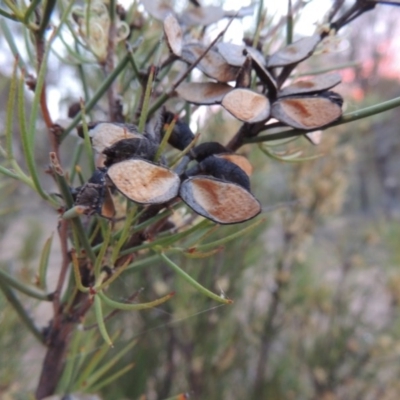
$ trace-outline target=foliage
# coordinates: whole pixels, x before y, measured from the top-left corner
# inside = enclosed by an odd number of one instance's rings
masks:
[[[389,372],[381,378],[375,367],[398,331],[396,317],[383,319],[377,327],[365,314],[365,299],[373,289],[350,278],[360,262],[357,246],[326,244],[326,254],[337,254],[338,277],[327,278],[325,265],[316,276],[310,265],[333,264],[333,259],[306,249],[320,229],[317,222],[342,210],[348,181],[346,170],[354,159],[353,149],[338,136],[327,137],[315,155],[299,142],[306,137],[316,145],[315,131],[361,119],[399,106],[400,98],[374,103],[363,109],[342,113],[342,96],[329,90],[341,80],[320,78],[313,53],[325,50],[334,35],[354,19],[375,8],[378,1],[356,1],[348,6],[336,0],[314,35],[293,41],[296,20],[305,10],[303,2],[289,3],[286,16],[279,21],[270,18],[260,1],[257,7],[231,12],[216,6],[202,7],[195,2],[178,13],[171,5],[153,1],[134,2],[126,10],[114,1],[90,1],[79,7],[72,1],[2,2],[0,25],[9,50],[10,75],[1,151],[2,194],[26,186],[57,216],[57,234],[41,239],[39,229],[33,226],[20,253],[21,271],[6,263],[0,267],[1,301],[8,304],[1,316],[2,346],[13,346],[12,337],[19,334],[12,309],[32,335],[47,348],[35,395],[39,400],[56,393],[100,393],[106,398],[185,398],[188,391],[201,398],[361,398],[365,392],[373,397],[379,390],[371,389],[371,381],[390,382]],[[83,94],[79,101],[67,99],[69,121],[53,121],[48,98],[53,62],[59,65],[58,86],[72,70]],[[265,191],[265,155],[287,183],[284,203],[271,215],[264,205],[270,203]],[[155,201],[152,192],[142,201],[136,200],[136,188],[149,170],[144,187],[153,185],[150,177],[156,170],[179,184],[162,193],[162,200]],[[255,26],[239,47],[222,41],[232,24],[254,14]],[[38,302],[51,304],[52,318],[41,331],[29,311]],[[219,214],[195,192],[198,178],[224,192],[206,193],[206,197],[218,198]],[[213,153],[201,160],[198,141],[224,143],[223,160]],[[57,235],[60,243],[59,270],[53,284],[49,278]],[[397,273],[389,277],[386,289],[397,303]],[[249,169],[248,157],[255,166],[251,192],[244,166]],[[13,395],[12,370],[4,378],[6,395]],[[303,67],[310,79],[292,82]],[[240,148],[241,167],[229,160]],[[223,106],[236,119],[229,119],[213,105]],[[9,216],[13,210],[6,200],[0,212]],[[131,139],[128,158],[121,142]],[[191,131],[197,114],[199,122],[196,136]],[[103,127],[107,134],[106,146],[100,140]],[[373,341],[365,339],[365,331],[373,332]],[[230,193],[235,193],[235,199],[223,203]],[[265,214],[252,221],[246,222],[261,211]],[[128,178],[133,189],[121,185]],[[255,152],[242,146],[254,143]],[[45,138],[49,148],[40,147]],[[359,231],[354,240],[363,241]],[[234,227],[221,225],[242,222]],[[223,27],[215,35],[214,26]],[[259,290],[264,284],[272,290]],[[113,131],[118,138],[110,142]],[[363,265],[367,272],[375,268]]]

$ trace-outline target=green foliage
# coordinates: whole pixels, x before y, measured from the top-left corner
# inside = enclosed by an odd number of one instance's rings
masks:
[[[381,257],[370,224],[363,222],[346,223],[345,232],[328,225],[346,207],[345,194],[353,160],[351,141],[342,125],[399,107],[400,97],[387,100],[371,95],[364,108],[349,111],[310,130],[336,127],[337,136],[327,136],[316,152],[302,142],[308,131],[289,124],[286,115],[271,124],[271,115],[247,117],[258,107],[225,105],[222,99],[212,101],[225,107],[236,119],[196,104],[210,104],[202,99],[189,100],[175,92],[185,80],[214,83],[192,71],[198,68],[217,80],[203,64],[233,23],[247,15],[246,7],[234,14],[213,7],[211,15],[196,16],[196,5],[184,11],[181,18],[199,18],[200,22],[186,26],[182,38],[209,42],[189,63],[170,42],[180,37],[169,36],[159,9],[150,2],[134,2],[125,10],[115,2],[89,1],[80,6],[71,1],[0,2],[0,24],[10,68],[0,143],[0,214],[1,236],[12,228],[13,219],[35,213],[34,201],[54,225],[49,229],[45,222],[27,222],[23,233],[17,234],[20,245],[13,256],[0,264],[0,345],[10,356],[0,363],[0,396],[33,396],[33,388],[22,387],[25,348],[34,348],[25,331],[47,349],[35,395],[39,400],[55,393],[98,393],[105,398],[151,398],[183,400],[189,392],[200,398],[224,398],[329,399],[379,395],[375,387],[387,385],[387,399],[397,384],[390,374],[390,348],[397,348],[399,291],[398,254],[395,223],[380,231],[390,257]],[[91,122],[104,120],[114,125],[136,123],[135,134],[162,135],[153,161],[175,169],[181,181],[187,179],[188,156],[199,140],[227,143],[227,151],[241,151],[254,163],[253,190],[263,204],[263,216],[242,225],[221,226],[192,212],[177,195],[170,201],[159,204],[136,204],[107,184],[98,186],[89,179],[103,161],[91,144]],[[286,80],[300,76],[304,60],[307,76],[359,64],[351,62],[327,66],[311,57],[315,47],[303,58],[277,66],[260,63],[246,51],[241,56],[247,60],[237,71],[237,88],[228,87],[228,91],[254,96],[272,106],[289,100],[278,94]],[[254,14],[255,26],[246,37],[265,54],[276,55],[270,48],[293,44],[296,54],[296,22],[307,9],[289,1],[287,13],[279,22],[266,13],[262,0]],[[355,18],[376,7],[373,2],[356,2],[348,8],[335,1],[324,27],[318,27],[318,43],[336,33]],[[51,119],[49,86],[63,86],[63,75],[74,73],[81,99],[64,94],[70,116],[67,123]],[[383,303],[373,285],[379,262],[388,264],[378,288],[389,298],[385,318],[369,312],[374,296]],[[176,128],[198,122],[198,132],[183,151],[168,147]],[[341,113],[341,96],[316,90],[307,99],[311,101],[329,101]],[[78,204],[84,188],[99,190],[100,204]],[[51,304],[52,316],[46,314],[45,329],[39,328],[36,319],[44,302]],[[207,27],[221,21],[204,22],[201,18],[214,18],[219,11],[224,27],[216,33]],[[164,106],[175,112],[171,123],[163,121]],[[56,85],[54,64],[60,69]],[[74,133],[81,126],[83,140]],[[106,209],[114,201],[115,214]],[[235,68],[226,62],[228,72]]]

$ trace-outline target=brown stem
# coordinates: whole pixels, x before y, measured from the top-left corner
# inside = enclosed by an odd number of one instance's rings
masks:
[[[265,122],[260,123],[252,124],[245,123],[240,127],[238,131],[225,147],[234,152],[240,148],[244,143],[244,139],[252,137],[257,136],[264,126]]]
[[[48,348],[43,362],[41,374],[39,379],[39,383],[35,395],[37,400],[41,400],[54,393],[63,371],[65,360],[65,356],[68,349],[70,338],[77,323],[88,310],[88,295],[80,292],[75,296],[74,303],[78,308],[73,317],[64,314],[61,319],[58,327],[52,326],[49,328],[51,329],[47,343]]]
[[[46,83],[44,83],[40,95],[40,105],[42,116],[46,126],[50,144],[52,151],[56,153],[58,160],[59,158],[59,142],[53,130],[54,124],[51,118],[47,103],[46,88]],[[42,36],[36,35],[36,48],[37,70],[38,75],[42,65],[45,48],[45,44],[44,40]]]
[[[70,260],[68,249],[68,224],[66,220],[61,220],[60,224],[58,229],[61,247],[62,259],[62,263],[60,272],[57,284],[56,289],[53,295],[53,305],[54,315],[53,326],[55,330],[59,328],[61,314],[60,303],[60,297],[62,288],[64,284],[67,273]]]

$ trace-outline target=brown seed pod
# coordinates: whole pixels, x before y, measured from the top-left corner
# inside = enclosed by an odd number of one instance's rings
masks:
[[[233,44],[233,43],[222,42],[217,44],[217,49],[219,53],[225,59],[228,64],[232,66],[241,67],[245,61],[247,55],[246,46],[242,45]]]
[[[156,19],[163,21],[167,16],[169,14],[174,12],[172,7],[171,6],[171,2],[166,0],[141,0],[142,3],[148,13]]]
[[[88,132],[91,139],[92,145],[95,150],[100,153],[106,148],[110,147],[115,143],[123,139],[132,138],[142,138],[143,136],[138,131],[136,126],[132,124],[126,124],[106,122],[96,122],[88,124]],[[83,127],[79,126],[77,129],[79,137],[83,137]]]
[[[133,158],[114,164],[108,169],[107,174],[111,181],[120,192],[129,199],[140,204],[160,204],[165,203],[177,196],[179,189],[180,181],[179,177],[176,173],[165,167],[158,165],[146,160]]]
[[[229,150],[218,142],[205,142],[195,147],[190,151],[189,155],[194,159],[200,163],[207,158],[213,155],[218,158],[224,159],[236,165],[240,168],[249,176],[253,173],[253,168],[247,158],[241,155],[229,152]]]
[[[278,97],[288,96],[289,95],[310,94],[322,91],[328,90],[341,83],[341,75],[335,73],[329,74],[319,75],[307,80],[300,80],[286,87],[279,91]]]
[[[341,106],[343,101],[340,95],[334,92],[323,92],[318,95],[310,96],[293,96],[280,98],[272,104],[271,112],[271,116],[288,125],[298,129],[311,130],[320,128],[340,118],[342,114]]]
[[[261,81],[268,89],[268,96],[271,98],[276,96],[277,88],[277,84],[274,78],[270,72],[264,67],[264,63],[260,62],[259,58],[252,58],[252,65],[258,77]]]
[[[181,185],[179,195],[184,202],[198,214],[215,222],[221,224],[233,224],[243,222],[253,218],[260,213],[261,209],[260,204],[250,192],[238,184],[211,177],[199,175],[185,180]]]
[[[233,90],[224,96],[221,105],[229,112],[238,119],[244,122],[253,123],[260,122],[268,119],[270,114],[270,103],[267,97],[248,89],[237,88]]]
[[[74,206],[81,207],[84,211],[83,213],[87,215],[99,214],[104,217],[111,218],[115,215],[115,210],[113,201],[110,193],[106,185],[105,175],[105,171],[101,169],[97,169],[87,183],[80,187],[72,190],[72,195],[74,199]]]
[[[237,154],[231,153],[233,154],[224,153],[222,154],[218,154],[218,156],[217,156],[230,162],[233,163],[243,170],[248,176],[251,176],[253,172],[253,167],[249,161],[245,156]]]
[[[182,31],[180,26],[177,20],[173,14],[169,14],[164,21],[164,31],[167,41],[167,43],[172,53],[179,57],[180,57],[182,50]]]
[[[139,138],[132,138],[120,140],[104,150],[103,153],[107,157],[104,165],[108,167],[116,163],[135,157],[139,157],[148,160],[152,160],[154,159],[158,149],[158,145],[148,139],[143,135]]]
[[[276,67],[280,67],[289,65],[297,63],[311,56],[321,39],[320,34],[316,34],[309,37],[305,37],[279,50],[268,58],[267,63],[267,68]]]
[[[182,83],[176,90],[177,94],[185,100],[191,103],[205,105],[217,104],[221,102],[224,96],[234,88],[224,83],[208,82],[190,82],[188,83]]]
[[[206,26],[219,21],[225,16],[224,11],[222,7],[214,6],[206,6],[202,7],[187,8],[181,15],[180,18],[183,24],[189,26],[197,25],[201,25]]]
[[[239,67],[234,67],[228,64],[222,56],[215,50],[211,48],[202,59],[197,66],[204,74],[220,82],[227,82],[236,80],[239,71]],[[181,58],[188,63],[192,64],[203,54],[207,51],[207,47],[199,43],[190,43],[183,46]]]

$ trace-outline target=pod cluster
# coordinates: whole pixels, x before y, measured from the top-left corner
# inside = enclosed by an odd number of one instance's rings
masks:
[[[159,144],[156,139],[157,135],[139,134],[135,126],[105,122],[100,122],[89,125],[89,134],[94,149],[104,157],[103,166],[97,169],[87,183],[73,190],[74,206],[79,208],[87,215],[98,214],[109,218],[113,216],[113,209],[110,205],[111,192],[114,188],[131,201],[144,205],[165,204],[176,198],[180,198],[196,213],[219,224],[233,224],[252,219],[262,211],[260,204],[251,193],[249,176],[252,172],[252,166],[245,157],[228,151],[224,146],[216,142],[207,142],[193,147],[182,160],[175,170],[167,167],[162,156],[156,161]],[[180,150],[187,148],[195,137],[186,123],[178,118],[168,140],[169,144]],[[164,125],[168,126],[174,117],[172,113],[166,112],[163,117]],[[78,127],[78,135],[83,136],[83,129]]]
[[[211,49],[202,43],[191,38],[185,40],[185,21],[171,13],[164,20],[164,31],[170,51],[178,59],[190,65],[196,62],[205,54],[196,67],[214,81],[189,82],[180,84],[176,91],[178,96],[191,103],[202,105],[219,104],[240,121],[251,124],[268,122],[272,117],[282,124],[307,131],[318,129],[331,123],[341,117],[343,100],[340,95],[329,90],[341,82],[340,74],[317,75],[312,78],[299,80],[284,86],[287,79],[298,64],[312,56],[319,44],[327,34],[323,31],[308,37],[304,37],[268,55],[263,54],[260,50],[247,44],[240,45],[222,42],[214,45]]]

